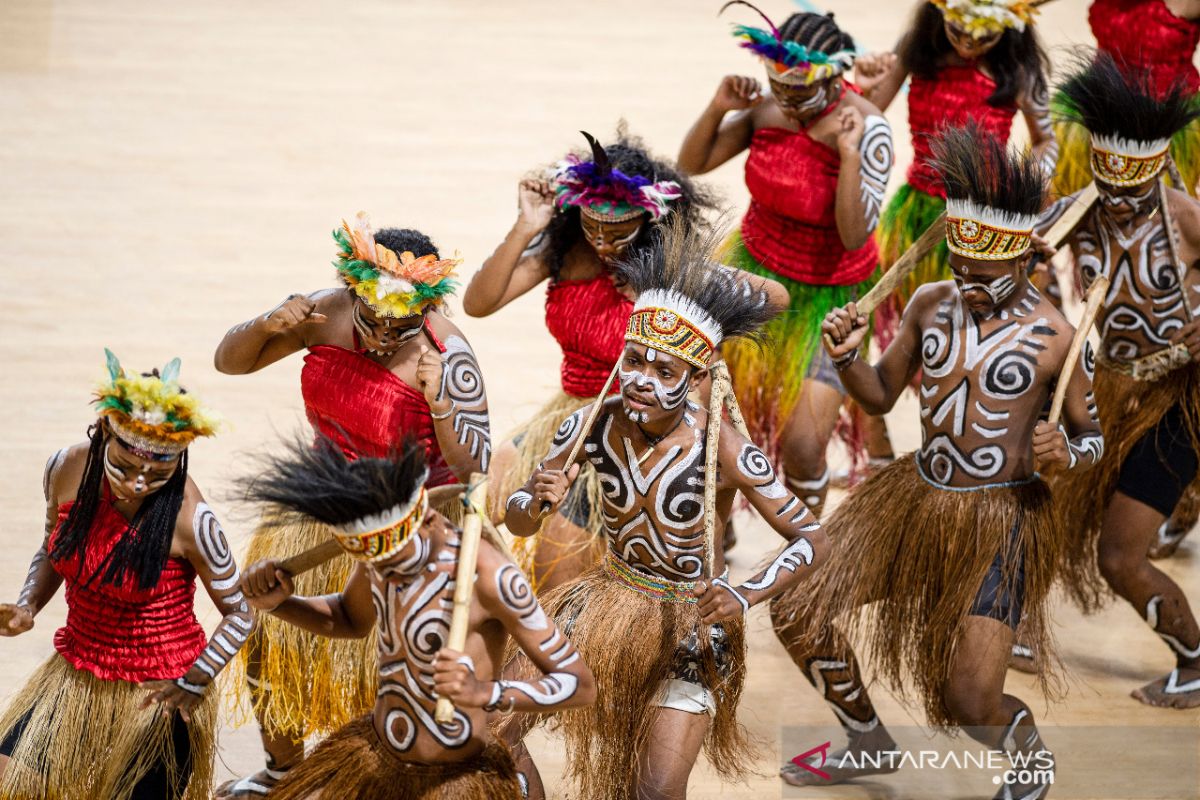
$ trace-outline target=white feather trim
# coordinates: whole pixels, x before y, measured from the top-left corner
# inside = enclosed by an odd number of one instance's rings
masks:
[[[686,296],[674,290],[656,288],[645,291],[639,296],[635,304],[634,311],[649,308],[663,308],[677,314],[702,332],[715,346],[723,340],[723,331],[719,324],[702,307]]]
[[[946,207],[946,216],[952,218],[970,219],[990,227],[1020,232],[1028,233],[1032,231],[1037,220],[1037,215],[1022,215],[982,205],[972,200],[948,199]]]
[[[391,527],[412,513],[420,497],[427,474],[420,479],[417,491],[409,500],[376,514],[368,515],[348,523],[338,526],[338,531],[349,535],[358,535]]]
[[[1092,143],[1095,148],[1129,157],[1140,158],[1154,157],[1162,154],[1169,147],[1170,139],[1164,139],[1148,141],[1139,141],[1116,136],[1092,134]]]

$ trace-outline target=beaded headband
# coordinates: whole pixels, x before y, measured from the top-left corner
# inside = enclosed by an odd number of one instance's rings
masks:
[[[1035,7],[1024,0],[929,0],[932,4],[942,10],[945,19],[957,27],[965,31],[973,38],[978,39],[1002,34],[1010,28],[1022,33],[1028,24],[1032,24]]]
[[[946,210],[946,241],[950,251],[966,258],[988,261],[1000,261],[1018,257],[1028,251],[1031,245],[1031,234],[1036,221],[1034,216],[1016,214],[981,205],[969,200],[948,199]]]
[[[340,250],[334,263],[344,283],[349,287],[380,316],[395,318],[411,317],[441,306],[457,287],[453,270],[461,263],[461,259],[439,259],[431,254],[419,257],[408,251],[398,254],[376,242],[366,212],[358,212],[353,228],[343,220],[342,227],[331,233]]]
[[[552,175],[556,208],[577,207],[591,218],[604,222],[618,222],[630,220],[645,213],[655,222],[668,215],[670,202],[682,197],[681,186],[675,181],[652,182],[648,177],[637,175],[630,176],[613,167],[605,150],[590,133],[582,131],[592,150],[593,160],[586,161],[576,154],[571,154],[558,164]]]
[[[721,328],[703,308],[678,292],[661,289],[651,289],[639,296],[627,325],[625,340],[642,344],[681,359],[693,366],[702,369],[706,367],[716,347],[721,341]]]
[[[1136,141],[1113,136],[1092,135],[1091,162],[1093,174],[1096,179],[1112,186],[1123,187],[1139,185],[1155,178],[1166,165],[1170,140],[1166,139],[1148,142]]]
[[[384,512],[367,516],[348,524],[334,529],[334,536],[343,549],[352,557],[358,560],[374,563],[393,557],[405,546],[424,519],[428,508],[428,494],[423,484],[413,499],[404,504],[399,504]]]
[[[147,375],[131,375],[126,373],[113,353],[105,348],[109,380],[97,386],[94,401],[100,416],[106,419],[113,432],[127,449],[139,457],[157,461],[171,460],[185,449],[195,438],[214,435],[217,423],[216,417],[202,407],[194,396],[188,394],[177,384],[181,360],[174,358],[160,372],[156,369]]]

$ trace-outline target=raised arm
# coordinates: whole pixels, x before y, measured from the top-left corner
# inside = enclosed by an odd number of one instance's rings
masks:
[[[323,596],[307,597],[294,596],[292,577],[272,560],[263,560],[249,567],[243,577],[241,587],[250,605],[260,612],[268,612],[288,623],[318,635],[334,638],[363,638],[369,634],[375,622],[376,614],[371,595],[370,578],[365,563],[356,563],[342,592]]]
[[[929,295],[927,287],[921,287],[914,295],[905,311],[896,337],[874,366],[859,357],[859,350],[868,328],[867,318],[859,314],[855,303],[831,310],[822,323],[822,331],[833,341],[833,347],[826,340],[823,344],[833,360],[847,393],[870,415],[880,415],[890,411],[920,365],[921,332],[920,327],[921,309],[928,301]]]
[[[1030,88],[1018,98],[1018,104],[1029,130],[1032,153],[1048,177],[1055,174],[1059,153],[1059,149],[1049,111],[1049,98],[1047,86],[1043,83],[1039,86]]]
[[[886,111],[897,95],[908,76],[908,70],[895,52],[866,54],[857,58],[855,64],[855,83],[863,91],[863,96],[882,112]]]
[[[43,538],[41,545],[32,558],[25,581],[15,604],[0,604],[0,636],[15,636],[30,630],[34,625],[34,618],[52,598],[62,583],[62,578],[53,567],[48,555],[48,541],[57,523],[58,511],[58,479],[68,452],[67,448],[63,448],[53,455],[46,464],[43,479],[43,490],[46,503],[46,514]]]
[[[510,680],[477,680],[473,662],[461,653],[444,649],[438,654],[435,664],[435,685],[439,694],[446,693],[457,705],[482,708],[487,711],[547,713],[589,705],[595,700],[596,688],[592,673],[572,644],[545,613],[522,571],[486,545],[481,548],[476,585],[477,598],[489,614],[502,623],[506,632],[540,672],[543,678],[533,682]]]
[[[582,408],[563,420],[555,434],[548,454],[524,485],[509,497],[506,506],[505,523],[511,533],[518,536],[529,536],[537,532],[543,517],[554,513],[565,497],[569,488],[579,471],[578,465],[566,463],[577,437],[584,434],[582,429],[591,406]],[[549,509],[543,514],[542,510],[543,503],[550,503]],[[604,424],[602,418],[595,424]]]
[[[1087,470],[1096,465],[1103,455],[1104,443],[1092,388],[1095,358],[1090,343],[1085,341],[1082,353],[1072,372],[1064,400],[1061,421],[1053,428],[1046,420],[1036,423],[1033,440],[1033,450],[1041,469],[1053,466],[1069,470]]]
[[[699,595],[699,609],[706,624],[718,622],[735,612],[741,614],[810,576],[828,558],[829,540],[814,515],[780,480],[767,456],[762,450],[739,434],[728,423],[722,422],[719,458],[721,474],[727,476],[730,484],[743,494],[760,515],[787,543],[768,565],[747,581],[733,587],[722,578],[713,578],[713,588],[721,591],[708,590]],[[737,605],[727,602],[731,597]]]
[[[537,252],[531,252],[531,247],[539,235],[543,233],[554,215],[554,195],[547,181],[526,179],[519,184],[518,204],[519,212],[517,220],[503,241],[472,277],[462,298],[464,312],[473,317],[488,316],[535,287],[549,277],[549,271]]]
[[[292,294],[278,305],[266,312],[236,325],[228,331],[218,346],[214,358],[214,365],[218,371],[227,374],[247,374],[258,370],[304,348],[307,341],[307,335],[313,326],[325,323],[327,319],[320,309],[320,301],[334,290],[324,290],[310,295]]]
[[[840,162],[836,196],[835,218],[842,245],[848,249],[856,249],[865,245],[878,223],[882,209],[884,192],[895,160],[890,127],[881,114],[871,113],[864,115],[863,111],[852,105],[846,105],[839,113],[839,131],[837,137]]]
[[[489,416],[483,380],[475,355],[467,342],[459,334],[444,337],[446,352],[441,354],[427,348],[422,353],[418,366],[417,377],[430,408],[439,447],[447,463],[458,479],[465,483],[473,472],[487,473],[491,453]]]
[[[750,77],[727,75],[722,80],[713,98],[685,136],[677,160],[677,167],[683,174],[694,175],[703,174],[714,169],[749,147],[754,131],[752,109],[764,100],[762,88],[758,81]],[[729,111],[737,112],[727,118]]]

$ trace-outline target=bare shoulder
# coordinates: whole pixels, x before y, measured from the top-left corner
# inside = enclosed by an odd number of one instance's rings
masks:
[[[43,490],[48,501],[60,503],[73,499],[82,480],[90,446],[90,442],[83,442],[60,449],[50,456],[46,463],[43,478]]]
[[[864,117],[877,116],[884,119],[886,125],[886,119],[883,112],[873,103],[865,97],[853,91],[847,91],[845,95],[845,102],[860,111]]]
[[[523,572],[495,545],[485,537],[480,540],[476,566],[475,592],[482,602],[490,608],[506,607],[513,608],[532,601],[534,596],[532,588]]]
[[[1169,208],[1181,236],[1194,246],[1200,245],[1200,202],[1178,189],[1168,188],[1167,193]]]
[[[203,522],[202,516],[213,513],[193,479],[189,476],[186,480],[183,497],[176,523],[176,535],[189,545],[195,542],[195,531]]]
[[[429,311],[426,316],[427,323],[430,328],[443,342],[452,337],[459,339],[467,349],[471,349],[468,340],[459,327],[439,311]]]
[[[946,280],[922,284],[914,293],[910,299],[904,311],[904,317],[907,321],[910,317],[914,322],[922,327],[926,327],[932,315],[943,302],[955,299],[958,292],[957,287],[953,280]]]

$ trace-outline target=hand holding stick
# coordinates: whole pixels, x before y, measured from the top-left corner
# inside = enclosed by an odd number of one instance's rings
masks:
[[[1052,400],[1048,421],[1051,426],[1058,426],[1066,393],[1074,369],[1093,324],[1109,288],[1109,279],[1105,276],[1098,276],[1087,292],[1085,306],[1068,351],[1064,360]]]
[[[458,556],[451,624],[445,647],[458,652],[464,652],[468,631],[478,551],[482,530],[482,508],[486,495],[486,476],[476,473],[471,475],[469,492],[465,501],[469,510],[464,525]],[[454,707],[450,698],[442,696],[438,698],[435,711],[435,720],[440,724],[447,724],[453,719]]]

